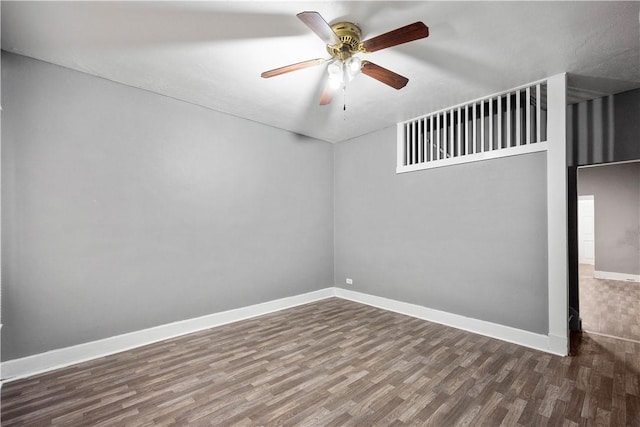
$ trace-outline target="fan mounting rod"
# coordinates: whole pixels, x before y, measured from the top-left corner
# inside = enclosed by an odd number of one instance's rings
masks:
[[[344,61],[349,58],[355,53],[363,51],[361,40],[361,30],[356,24],[349,22],[338,22],[330,27],[340,40],[340,43],[332,45],[327,45],[327,52],[334,58],[338,58]]]

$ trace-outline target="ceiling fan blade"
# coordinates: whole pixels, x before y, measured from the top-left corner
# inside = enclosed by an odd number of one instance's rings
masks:
[[[361,69],[362,73],[398,90],[406,86],[409,80],[405,77],[368,61],[363,61]]]
[[[263,72],[260,76],[264,78],[268,78],[295,71],[310,67],[324,63],[326,60],[321,58],[317,58],[285,66],[271,70]]]
[[[327,105],[331,103],[336,89],[332,87],[329,81],[329,79],[327,79],[323,92],[320,99],[320,105]]]
[[[322,17],[318,12],[312,11],[305,11],[297,14],[297,17],[302,21],[316,34],[322,39],[325,44],[332,45],[339,44],[340,40],[334,32],[331,27]]]
[[[386,48],[398,45],[423,38],[428,37],[429,33],[428,27],[422,22],[419,21],[391,31],[364,41],[362,45],[366,53],[367,52],[374,52]]]

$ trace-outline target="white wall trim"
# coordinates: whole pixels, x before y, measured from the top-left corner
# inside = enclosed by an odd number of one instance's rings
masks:
[[[313,302],[334,296],[334,287],[320,290],[240,308],[175,322],[99,340],[54,350],[4,362],[1,364],[2,368],[3,381],[7,382],[98,358],[164,340],[202,330],[246,319]]]
[[[399,301],[340,288],[335,288],[335,296],[341,298],[361,303],[417,318],[471,332],[554,354],[563,356],[567,354],[564,337],[548,336],[494,323],[437,310],[414,304]]]
[[[598,279],[613,280],[633,282],[640,282],[640,275],[630,274],[625,273],[611,272],[602,271],[594,270],[594,277]]]
[[[454,165],[469,163],[480,161],[520,155],[533,153],[537,152],[546,151],[548,146],[548,142],[540,142],[527,145],[517,146],[461,156],[442,159],[406,166],[398,164],[396,171],[398,174]]]

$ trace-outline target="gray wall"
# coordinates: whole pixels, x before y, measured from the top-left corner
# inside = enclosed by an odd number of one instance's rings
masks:
[[[395,174],[396,150],[396,129],[387,129],[335,146],[335,280],[337,286],[544,334],[548,333],[546,186],[546,153],[539,153],[402,174]],[[353,285],[344,284],[347,277],[354,279]]]
[[[325,288],[333,283],[333,149],[331,145],[77,72],[4,52],[2,65],[3,107],[2,146],[2,303],[3,307],[2,360],[7,360],[171,322]]]
[[[595,270],[600,271],[640,275],[640,162],[623,164],[605,165],[594,167],[582,168],[578,169],[578,195],[594,195],[595,231]]]

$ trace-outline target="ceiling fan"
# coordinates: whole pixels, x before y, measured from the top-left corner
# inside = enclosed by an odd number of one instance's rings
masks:
[[[356,24],[349,22],[339,22],[330,26],[317,11],[304,11],[296,16],[326,43],[328,53],[332,56],[328,59],[320,58],[305,61],[263,72],[260,77],[268,78],[329,62],[327,69],[329,75],[319,105],[327,105],[332,101],[334,91],[355,77],[360,72],[398,90],[404,87],[409,82],[407,78],[387,69],[355,56],[358,53],[368,53],[427,37],[429,33],[428,28],[423,22],[415,22],[361,42],[361,30]]]

